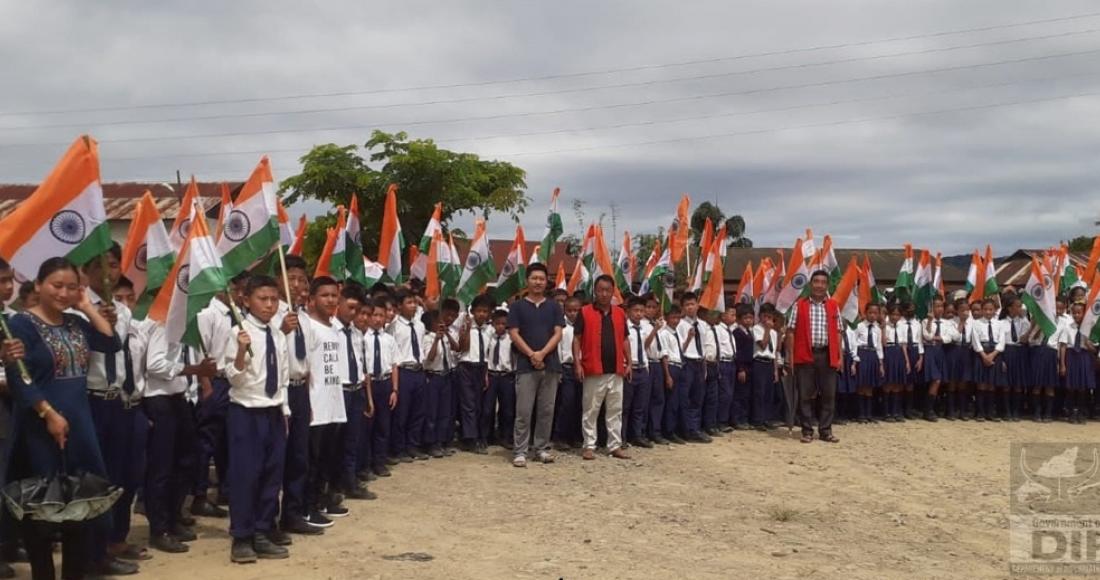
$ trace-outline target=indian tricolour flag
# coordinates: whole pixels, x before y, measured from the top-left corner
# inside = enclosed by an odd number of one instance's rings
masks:
[[[736,303],[752,305],[754,302],[754,291],[755,277],[752,266],[751,259],[746,265],[741,277],[735,296]]]
[[[347,278],[363,285],[367,285],[367,279],[364,271],[363,252],[361,242],[361,236],[360,215],[357,194],[352,194],[346,223],[343,232]]]
[[[614,267],[614,276],[620,292],[624,294],[631,293],[633,280],[631,264],[633,257],[631,238],[629,232],[624,232],[624,237],[621,245],[616,255]]]
[[[415,279],[426,280],[427,270],[427,255],[429,252],[436,232],[442,233],[441,217],[442,207],[442,201],[435,204],[432,215],[420,240],[419,247],[419,253],[416,259],[411,262],[410,269],[410,277]]]
[[[337,207],[337,211],[338,215],[335,230],[336,234],[332,241],[332,248],[329,257],[329,262],[328,269],[331,277],[339,281],[347,280],[347,258],[346,215],[345,209],[342,205]]]
[[[179,210],[169,232],[169,239],[175,251],[179,251],[190,230],[192,221],[197,214],[203,214],[203,209],[195,177],[192,175],[179,206]]]
[[[1097,323],[1100,318],[1100,290],[1100,284],[1095,284],[1091,286],[1087,296],[1085,312],[1080,327],[1080,332],[1087,336],[1094,342],[1100,342],[1100,327]]]
[[[915,274],[914,281],[915,289],[913,293],[913,298],[916,317],[922,320],[928,315],[935,293],[931,257],[927,249],[923,249],[921,253]]]
[[[458,300],[464,304],[470,304],[481,291],[496,275],[495,267],[492,260],[485,228],[485,222],[479,219],[476,225],[474,237],[467,255],[456,295]]]
[[[1032,323],[1038,325],[1048,339],[1057,329],[1057,322],[1054,281],[1051,275],[1043,271],[1037,259],[1032,256],[1031,272],[1022,294],[1021,299],[1027,307]]]
[[[904,301],[912,298],[915,280],[915,272],[912,245],[907,243],[904,247],[905,251],[904,258],[899,270],[895,285],[895,290]]]
[[[810,272],[803,254],[804,243],[800,238],[794,245],[788,268],[788,274],[783,286],[776,300],[775,307],[781,313],[785,313],[790,310],[801,295],[804,289],[809,283]]]
[[[463,266],[453,240],[453,235],[449,234],[446,247],[440,247],[439,265],[443,296],[446,297],[454,297],[457,293],[459,283],[462,273]]]
[[[138,320],[144,319],[158,291],[168,276],[175,262],[175,253],[170,244],[167,231],[155,204],[152,194],[147,190],[136,207],[123,250],[120,270],[133,285],[136,298],[135,306],[132,310],[134,318]]]
[[[227,289],[227,280],[212,238],[204,220],[194,220],[181,249],[179,257],[149,310],[148,318],[165,326],[166,337],[169,344],[184,344],[197,348],[203,348],[197,322],[198,313],[207,306],[217,293]]]
[[[402,279],[402,264],[401,255],[404,241],[397,211],[397,184],[390,184],[386,193],[381,234],[378,257],[377,261],[383,265],[387,276],[393,283],[400,283]]]
[[[985,296],[990,297],[996,296],[999,292],[999,286],[996,277],[996,271],[993,258],[991,246],[987,244],[985,259],[985,268],[984,291]]]
[[[304,214],[300,216],[298,225],[295,229],[295,237],[290,247],[288,248],[287,253],[289,255],[301,256],[304,248],[304,244],[308,228],[308,223],[306,215]]]
[[[555,245],[557,241],[563,233],[563,224],[562,219],[558,211],[558,200],[560,192],[560,188],[555,188],[553,192],[544,235],[539,247],[538,260],[544,264],[548,264]]]
[[[833,294],[833,298],[837,301],[840,308],[840,316],[851,325],[855,325],[860,316],[860,293],[858,287],[860,272],[857,259],[853,255]]]
[[[524,288],[526,280],[525,276],[526,264],[523,254],[525,246],[524,232],[522,226],[517,226],[514,241],[506,258],[496,282],[496,286],[493,292],[494,300],[501,303],[505,302]]]
[[[230,279],[245,271],[268,255],[280,241],[280,229],[278,221],[278,200],[268,158],[263,156],[240,191],[231,211],[226,217],[221,238],[216,245],[225,273]]]
[[[223,233],[225,218],[232,210],[233,204],[232,202],[231,191],[227,183],[222,182],[220,186],[221,190],[221,200],[219,206],[219,211],[214,234],[215,244],[219,241]]]
[[[365,255],[363,259],[364,267],[364,276],[366,280],[366,287],[371,287],[380,281],[384,276],[384,270],[380,263],[369,260]]]
[[[9,262],[19,277],[27,280],[34,279],[42,262],[51,257],[64,257],[77,265],[83,265],[108,250],[112,241],[104,207],[100,178],[97,142],[83,135],[75,141],[52,171],[33,193],[0,223],[0,255]]]

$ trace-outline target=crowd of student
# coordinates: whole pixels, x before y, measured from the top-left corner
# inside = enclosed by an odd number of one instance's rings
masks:
[[[417,286],[367,288],[326,277],[309,278],[304,260],[287,256],[288,297],[281,282],[264,275],[241,275],[197,317],[202,348],[167,343],[163,326],[133,317],[134,289],[118,272],[119,248],[79,269],[59,257],[45,261],[31,291],[20,291],[19,311],[4,310],[13,338],[4,341],[6,481],[55,473],[60,465],[103,475],[125,491],[110,513],[87,523],[55,527],[5,517],[0,523],[5,558],[12,560],[25,548],[35,578],[53,578],[53,542],[63,541],[63,577],[133,574],[150,554],[127,540],[135,502],[143,498],[152,548],[167,553],[187,553],[196,517],[228,517],[233,563],[287,557],[292,534],[318,535],[349,513],[348,501],[376,499],[367,484],[402,464],[451,456],[458,450],[487,455],[490,444],[512,449],[513,466],[554,462],[553,450],[579,449],[584,460],[594,460],[599,446],[614,458],[630,458],[626,448],[710,442],[735,430],[771,430],[790,408],[789,328],[794,328],[772,305],[731,305],[722,312],[704,312],[691,292],[680,293],[670,308],[655,296],[631,297],[620,307],[609,304],[614,282],[605,276],[595,280],[592,303],[559,289],[546,291],[546,269],[537,263],[527,267],[529,294],[504,306],[481,294],[465,309],[456,300],[427,300]],[[909,304],[870,305],[861,323],[841,332],[843,363],[837,377],[838,423],[948,419],[1049,421],[1057,415],[1082,424],[1092,407],[1096,347],[1077,331],[1084,305],[1059,300],[1059,331],[1045,338],[1009,290],[1000,303],[935,300],[928,319],[916,320]],[[0,301],[9,302],[13,292],[11,268],[0,262]],[[24,361],[33,380],[25,382],[16,361]]]

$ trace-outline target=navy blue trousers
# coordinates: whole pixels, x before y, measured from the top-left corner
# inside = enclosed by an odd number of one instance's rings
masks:
[[[558,442],[579,443],[583,440],[581,429],[582,397],[583,385],[576,379],[574,366],[570,364],[562,367],[561,381],[556,402],[556,410],[554,422],[553,439]]]
[[[639,439],[645,436],[650,403],[651,380],[648,366],[643,369],[633,369],[627,390],[630,392],[629,407],[626,406],[627,402],[624,391],[623,435],[622,440]],[[629,414],[625,410],[629,408]]]
[[[686,405],[687,393],[687,385],[684,381],[685,374],[683,366],[670,364],[669,373],[672,378],[673,386],[671,390],[665,389],[664,394],[663,432],[666,437],[676,434],[681,430],[684,420],[684,413],[682,407]]]
[[[704,429],[712,429],[716,427],[718,423],[719,385],[719,367],[717,362],[706,362],[706,373],[705,388],[702,406],[702,416],[701,427]]]
[[[457,373],[453,371],[447,374],[437,377],[437,405],[433,423],[434,431],[434,439],[431,443],[442,445],[450,445],[454,442],[457,404],[457,393],[455,387]]]
[[[136,490],[142,485],[146,468],[145,461],[148,429],[148,420],[140,405],[127,409],[121,399],[107,400],[90,395],[89,403],[97,436],[107,471],[107,478],[114,484],[123,488],[123,493],[111,509],[111,532],[105,536],[93,534],[93,554],[101,556],[107,545],[126,542],[131,526],[131,511]]]
[[[196,419],[198,432],[197,473],[193,492],[196,497],[205,497],[210,486],[209,465],[213,459],[218,482],[218,491],[224,495],[227,490],[227,474],[228,452],[226,441],[226,424],[229,401],[229,384],[227,379],[221,378],[211,378],[212,394],[208,400],[199,400],[196,409]]]
[[[426,380],[424,372],[404,369],[398,369],[399,377],[399,392],[398,403],[391,416],[390,445],[390,453],[395,457],[409,453],[410,448],[420,446],[424,420],[424,408],[423,393]]]
[[[663,436],[663,416],[665,404],[665,377],[663,364],[650,362],[649,369],[650,386],[649,391],[649,405],[645,428],[645,435],[652,440],[659,435]]]
[[[425,380],[422,395],[423,421],[418,437],[419,445],[426,448],[431,447],[438,443],[437,426],[437,414],[441,405],[440,398],[443,385],[448,380],[448,376],[440,373],[431,373],[425,372]]]
[[[230,490],[230,535],[236,539],[250,539],[257,533],[270,533],[274,526],[279,507],[279,493],[283,482],[286,451],[287,423],[281,407],[247,408],[231,402],[227,410],[227,435],[229,452]]]
[[[717,424],[723,426],[732,424],[732,407],[734,388],[734,381],[736,380],[735,366],[732,361],[719,361],[718,366],[719,379],[718,386],[717,411]]]
[[[515,375],[510,373],[503,375],[489,375],[490,389],[484,393],[482,400],[483,419],[488,422],[486,433],[492,433],[495,427],[495,441],[499,444],[513,445],[516,408]]]
[[[193,486],[195,469],[196,429],[191,409],[183,394],[146,397],[142,403],[151,425],[148,433],[147,450],[147,465],[144,490],[145,507],[152,537],[166,533],[178,523],[184,500]]]
[[[771,421],[775,410],[775,384],[774,377],[775,365],[774,361],[764,362],[755,359],[752,376],[752,421],[754,425],[761,425]]]
[[[281,519],[284,524],[306,516],[306,487],[309,470],[310,448],[310,429],[311,409],[308,384],[288,387],[287,395],[291,413],[286,441],[286,451],[284,465]]]
[[[751,394],[753,385],[752,380],[751,364],[745,366],[745,382],[740,382],[737,376],[737,369],[735,363],[734,373],[732,380],[732,390],[731,420],[734,425],[748,425],[750,421],[749,416],[752,398]]]
[[[391,410],[389,406],[389,398],[393,390],[392,378],[372,381],[372,398],[374,405],[374,415],[365,421],[366,428],[368,435],[366,439],[368,451],[367,452],[366,465],[375,470],[379,470],[385,467],[389,449],[389,440],[391,429]]]
[[[344,491],[351,491],[357,488],[356,474],[358,470],[364,418],[363,412],[367,407],[365,388],[360,388],[354,391],[344,390],[343,394],[347,421],[343,429],[340,462],[341,466],[340,475],[336,483]]]
[[[487,369],[486,365],[473,363],[461,363],[457,371],[459,418],[461,438],[470,441],[485,437],[481,432],[483,420],[482,415],[482,399],[486,384],[486,377]]]
[[[688,360],[682,368],[682,381],[684,398],[680,400],[680,421],[679,430],[684,435],[700,432],[702,423],[702,409],[706,391],[705,364],[702,360]],[[679,382],[677,388],[681,387]]]

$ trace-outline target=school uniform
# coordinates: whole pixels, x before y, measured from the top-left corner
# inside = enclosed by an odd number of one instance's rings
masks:
[[[197,451],[197,473],[193,495],[197,498],[206,498],[210,484],[209,465],[213,461],[218,481],[218,496],[225,497],[228,491],[227,480],[228,451],[226,443],[226,425],[229,402],[229,384],[225,374],[224,355],[228,343],[236,340],[236,334],[239,328],[229,306],[215,298],[198,314],[197,321],[200,336],[207,354],[217,365],[217,375],[209,380],[213,391],[207,399],[199,398],[195,407],[196,423],[198,432]]]
[[[621,440],[626,441],[644,440],[650,401],[651,379],[649,372],[649,360],[645,346],[645,340],[652,328],[644,319],[636,323],[628,321],[626,327],[630,352],[631,370],[630,380],[624,383],[624,405]]]
[[[364,386],[363,335],[352,323],[345,324],[338,319],[334,319],[333,326],[341,340],[341,359],[346,368],[345,380],[341,385],[346,418],[346,422],[337,427],[338,449],[340,465],[335,483],[341,491],[346,493],[355,491],[357,487],[356,475],[358,471],[360,446],[363,428],[364,411],[367,407],[366,394]]]
[[[748,428],[751,403],[753,358],[754,350],[754,341],[752,329],[743,327],[739,323],[732,329],[732,336],[734,347],[734,374],[731,382],[733,390],[731,409],[731,420],[735,428]],[[738,376],[742,371],[746,375],[743,382]]]
[[[682,380],[684,384],[684,396],[680,410],[679,431],[686,438],[701,439],[703,403],[706,391],[705,341],[709,332],[707,323],[697,318],[683,317],[676,329],[678,339],[681,345],[683,361]],[[694,332],[690,342],[687,338]]]
[[[201,360],[201,355],[193,348],[185,345],[168,343],[163,325],[156,324],[151,327],[146,355],[147,384],[142,405],[151,423],[147,443],[147,467],[143,495],[152,539],[179,529],[179,519],[184,500],[193,487],[196,462],[196,442],[197,433],[194,416],[186,397],[187,390],[198,381],[194,377],[181,374],[185,367]]]
[[[244,368],[238,369],[236,363],[239,345],[235,339],[226,343],[222,360],[225,374],[230,386],[228,395],[230,402],[226,418],[229,451],[230,487],[230,535],[237,540],[254,538],[258,534],[269,534],[274,529],[279,507],[279,495],[283,480],[283,468],[286,456],[286,436],[287,420],[291,413],[287,396],[289,380],[289,355],[286,336],[279,329],[248,314],[240,326],[250,337],[251,355],[245,355]]]
[[[389,451],[389,438],[391,430],[391,410],[389,406],[390,395],[395,391],[393,371],[398,354],[396,344],[392,336],[381,329],[371,329],[364,335],[364,370],[368,372],[371,383],[371,396],[374,407],[373,417],[366,419],[366,463],[375,474],[387,473],[386,463]]]
[[[1005,340],[1003,329],[995,320],[987,319],[982,319],[971,323],[971,347],[975,353],[989,353],[993,352],[1004,353],[1005,349]],[[973,379],[976,383],[990,385],[1002,385],[1003,362],[999,354],[993,366],[987,366],[979,360],[973,371]]]
[[[101,436],[101,447],[110,480],[123,488],[123,493],[111,509],[112,527],[106,539],[110,545],[126,542],[131,526],[131,514],[136,491],[143,486],[146,470],[146,450],[148,443],[149,421],[141,403],[146,389],[146,356],[149,334],[156,323],[147,319],[141,321],[131,320],[128,331],[123,337],[123,343],[126,377],[123,382],[119,399],[122,403],[122,412],[118,422],[120,427],[106,427],[120,432],[123,446],[110,449],[102,442],[107,437]],[[98,433],[101,425],[92,412]]]
[[[677,330],[664,325],[659,332],[659,336],[664,346],[664,353],[668,361],[668,369],[673,385],[671,390],[665,388],[660,431],[667,440],[677,438],[683,416],[682,407],[688,404],[687,399],[688,385],[685,381],[683,351]]]
[[[1061,342],[1066,347],[1065,364],[1066,368],[1065,381],[1065,389],[1070,392],[1092,392],[1095,388],[1096,384],[1094,364],[1095,352],[1089,351],[1086,347],[1090,340],[1081,334],[1077,322],[1072,322],[1063,327]]]
[[[1058,370],[1058,355],[1059,341],[1063,327],[1059,325],[1053,333],[1048,337],[1041,332],[1031,337],[1029,344],[1031,378],[1031,384],[1036,390],[1055,389],[1061,386]]]
[[[643,429],[645,437],[652,441],[659,441],[663,439],[663,416],[666,394],[666,382],[664,362],[667,356],[666,351],[669,341],[662,337],[664,327],[657,329],[653,323],[646,320],[648,334],[642,334],[649,341],[646,347],[646,355],[649,365],[649,404],[645,416]]]
[[[858,324],[856,330],[857,353],[860,362],[857,368],[857,387],[867,389],[877,389],[882,386],[882,376],[880,372],[881,362],[884,358],[883,331],[879,324],[863,321]]]
[[[305,499],[308,524],[317,525],[318,516],[335,501],[333,495],[342,464],[340,452],[339,429],[347,420],[343,390],[343,385],[350,382],[347,374],[349,365],[345,360],[346,338],[334,326],[334,319],[322,321],[311,315],[299,316],[300,327],[303,331],[309,367],[308,381],[311,416],[309,435],[309,458]]]
[[[856,330],[847,326],[841,334],[842,344],[841,343],[843,361],[842,368],[838,371],[837,390],[837,395],[853,395],[858,387],[857,373],[853,372],[853,367],[859,363],[858,346],[858,339]]]
[[[395,362],[398,366],[400,394],[396,408],[391,416],[390,453],[394,457],[406,462],[414,456],[419,459],[427,459],[427,455],[422,451],[424,425],[426,420],[425,393],[426,376],[423,369],[423,360],[427,353],[428,344],[424,340],[425,329],[423,324],[417,317],[409,320],[397,315],[386,330],[394,337],[398,354]]]
[[[704,341],[704,356],[706,367],[706,385],[702,408],[702,420],[701,424],[704,432],[712,435],[717,434],[720,383],[718,343],[719,335],[716,325],[707,323]]]
[[[718,386],[717,409],[717,424],[723,428],[732,426],[732,404],[736,372],[734,359],[735,351],[735,346],[732,333],[733,328],[720,321],[714,328],[718,356],[717,371]]]
[[[778,333],[774,330],[765,330],[764,326],[758,324],[753,327],[754,348],[753,355],[753,370],[752,409],[751,422],[757,429],[769,426],[775,409],[775,380],[776,361],[778,357]],[[769,343],[765,346],[760,345],[767,336]]]
[[[450,422],[453,430],[453,409],[451,381],[455,362],[449,335],[445,332],[439,341],[435,357],[429,357],[432,346],[436,341],[437,332],[426,332],[424,336],[425,353],[424,368],[426,377],[425,390],[425,418],[422,437],[422,444],[434,456],[442,456],[441,444],[444,440],[441,428],[445,423]]]
[[[458,372],[460,425],[462,438],[469,443],[484,443],[490,434],[482,427],[490,424],[482,415],[482,401],[488,382],[489,338],[493,331],[489,324],[478,325],[471,323],[467,338],[468,344],[466,351],[460,354]]]
[[[309,315],[303,310],[297,310],[299,328],[286,337],[288,345],[288,384],[286,397],[290,413],[286,437],[282,501],[280,512],[280,528],[292,528],[308,515],[306,497],[309,472],[310,450],[310,426],[312,413],[309,380],[310,369],[309,349],[304,328],[308,324]],[[271,323],[272,327],[281,328],[284,318],[290,311],[290,305],[281,301],[279,310]]]
[[[498,334],[492,332],[488,344],[488,359],[489,389],[483,392],[481,414],[483,425],[479,431],[488,434],[495,433],[496,443],[507,448],[515,446],[513,441],[515,416],[515,379],[511,339],[507,333]]]
[[[938,381],[942,382],[950,380],[947,352],[948,345],[953,345],[957,339],[957,329],[953,321],[936,318],[926,321],[922,329],[924,354],[923,369],[924,380],[928,382]]]
[[[573,324],[565,318],[562,328],[562,336],[557,348],[562,367],[561,380],[556,401],[553,435],[553,439],[560,443],[566,443],[572,446],[578,446],[583,440],[581,429],[581,423],[582,383],[576,379],[574,363],[573,348],[574,329]]]
[[[910,363],[910,370],[905,385],[910,388],[924,381],[923,371],[917,371],[917,364],[924,355],[923,330],[920,321],[914,318],[902,319],[899,338],[904,341]],[[911,407],[911,400],[907,398],[907,407]]]
[[[1031,324],[1025,317],[1014,318],[1009,317],[1002,320],[1003,334],[1005,342],[1004,360],[1005,366],[1003,386],[1016,391],[1022,391],[1031,385],[1029,346],[1023,340],[1031,328]]]
[[[905,352],[903,344],[904,338],[900,331],[904,328],[899,325],[887,324],[884,328],[884,335],[883,360],[885,372],[885,376],[882,381],[884,385],[906,385],[909,381],[909,374],[906,368]]]

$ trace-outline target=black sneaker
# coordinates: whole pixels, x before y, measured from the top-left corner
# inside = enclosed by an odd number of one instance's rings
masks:
[[[401,462],[395,457],[390,456],[385,460],[385,464],[388,466],[395,466],[397,465]]]
[[[311,511],[304,521],[307,525],[318,528],[327,528],[333,526],[334,522],[326,517],[319,511]]]
[[[428,451],[428,455],[433,458],[441,458],[445,456],[443,448],[437,444],[438,445],[432,445]]]
[[[285,547],[275,544],[266,534],[257,533],[252,543],[253,550],[258,558],[263,559],[284,559],[289,557],[289,551]]]
[[[247,539],[234,539],[232,543],[231,552],[231,562],[240,564],[255,563],[257,560],[257,555],[253,547],[253,542]]]
[[[378,477],[389,477],[392,475],[389,469],[384,465],[374,468],[372,472]]]
[[[174,537],[166,533],[150,538],[150,546],[155,549],[168,553],[185,553],[189,551],[189,547]]]
[[[376,495],[365,487],[360,487],[346,493],[345,496],[347,499],[358,500],[372,500],[377,499]]]
[[[668,439],[671,443],[679,445],[686,445],[687,441],[678,435],[674,433],[669,436]]]
[[[650,449],[654,447],[654,444],[647,439],[641,438],[636,438],[631,440],[631,445],[638,447]]]
[[[484,455],[488,455],[488,443],[484,440],[479,440],[476,445],[475,452],[477,454]]]
[[[668,445],[672,442],[659,435],[657,435],[651,440],[654,445]]]
[[[345,517],[350,514],[350,510],[342,505],[337,504],[333,504],[326,507],[322,508],[321,514],[329,518],[340,518]]]
[[[267,533],[267,538],[274,544],[278,546],[289,546],[293,544],[293,541],[289,534],[279,529],[277,529]]]
[[[190,511],[193,516],[201,517],[224,518],[228,517],[228,511],[203,499],[198,499],[193,502],[191,506]]]
[[[729,433],[733,431],[734,429],[732,426],[728,425],[724,425],[719,429],[721,433]]]
[[[324,533],[322,527],[315,526],[310,524],[303,518],[296,518],[282,524],[281,531],[292,534],[309,535],[320,535]]]
[[[139,573],[139,568],[137,564],[120,560],[108,555],[105,559],[91,565],[91,569],[92,573],[100,576],[118,576],[133,575]]]
[[[191,542],[197,540],[197,535],[190,529],[181,524],[177,524],[169,529],[169,534],[181,542]]]
[[[410,454],[414,459],[422,461],[427,460],[431,457],[427,453],[417,448],[413,448]]]
[[[413,457],[408,453],[401,453],[396,459],[401,463],[413,463]]]

